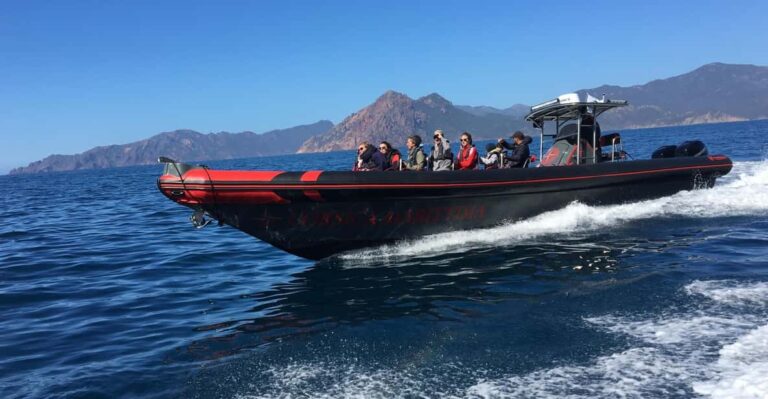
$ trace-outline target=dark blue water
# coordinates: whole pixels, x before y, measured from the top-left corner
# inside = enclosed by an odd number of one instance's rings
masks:
[[[704,139],[713,153],[726,153],[736,161],[734,170],[711,190],[700,190],[636,204],[594,208],[578,204],[528,220],[490,229],[444,234],[314,262],[290,256],[232,228],[211,226],[196,231],[187,220],[190,211],[165,199],[154,186],[161,166],[38,175],[0,177],[0,371],[0,397],[254,397],[766,397],[768,393],[768,161],[768,121],[630,131],[624,135],[630,154],[646,158],[656,146],[694,138]],[[212,162],[212,167],[275,169],[348,169],[352,157],[348,152]]]

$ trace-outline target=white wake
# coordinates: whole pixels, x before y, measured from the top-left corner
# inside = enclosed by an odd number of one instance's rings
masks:
[[[738,282],[730,280],[696,281],[684,287],[682,292],[694,300],[694,306],[685,310],[673,309],[650,315],[604,315],[583,319],[589,327],[616,335],[628,337],[631,344],[627,350],[597,357],[584,363],[567,364],[499,378],[485,378],[492,373],[456,364],[424,364],[416,368],[362,367],[354,363],[319,363],[298,361],[289,365],[270,368],[267,372],[267,381],[247,392],[241,392],[239,398],[395,398],[418,397],[474,398],[602,398],[689,397],[695,395],[714,398],[768,398],[768,282]],[[456,376],[469,376],[470,384],[462,386],[452,382]]]
[[[696,297],[704,297],[703,305],[694,311],[648,318],[612,315],[589,318],[584,320],[596,328],[629,336],[639,341],[639,345],[622,352],[600,357],[588,364],[557,367],[501,379],[481,381],[467,390],[467,396],[487,398],[516,397],[560,397],[571,398],[594,397],[655,397],[690,396],[686,392],[717,398],[768,398],[768,327],[765,317],[768,306],[768,282],[740,283],[727,281],[697,281],[685,287],[686,294]]]
[[[562,237],[569,234],[601,231],[608,227],[612,228],[645,219],[676,217],[705,218],[757,215],[768,215],[768,161],[736,162],[730,174],[720,179],[713,189],[686,191],[667,197],[628,204],[608,206],[589,206],[578,203],[573,203],[559,210],[548,212],[532,218],[491,228],[444,233],[424,237],[416,240],[343,254],[341,259],[369,259],[373,257],[392,257],[420,255],[450,251],[465,251],[472,248],[509,245],[551,236]]]

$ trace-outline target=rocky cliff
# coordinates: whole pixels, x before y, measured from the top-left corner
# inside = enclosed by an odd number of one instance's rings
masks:
[[[450,138],[454,138],[465,130],[471,132],[475,138],[490,138],[508,134],[523,126],[522,119],[495,112],[469,112],[455,106],[449,101],[435,93],[415,100],[403,94],[389,90],[368,106],[349,116],[328,132],[310,138],[300,147],[299,152],[313,152],[352,149],[361,141],[378,142],[385,139],[397,147],[402,147],[407,137],[413,134],[421,135],[423,139],[428,140],[435,129],[442,129]]]
[[[686,74],[629,87],[612,86],[606,85],[590,89],[578,90],[599,97],[603,94],[608,98],[628,100],[632,105],[603,114],[600,120],[605,128],[632,128],[762,119],[768,118],[768,67],[714,63],[705,65]],[[386,140],[397,146],[402,146],[408,134],[418,134],[427,139],[435,129],[442,129],[454,140],[461,131],[471,131],[476,138],[492,138],[508,134],[517,129],[529,129],[523,119],[530,109],[527,105],[517,104],[505,109],[500,109],[488,106],[456,106],[436,93],[414,100],[401,93],[388,91],[370,105],[354,113],[326,133],[309,138],[300,148],[299,152],[329,151],[354,148],[357,143],[364,141],[375,142]],[[561,93],[542,93],[541,102],[554,98]]]

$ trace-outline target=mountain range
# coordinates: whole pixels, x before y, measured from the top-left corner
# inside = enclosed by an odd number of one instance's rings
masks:
[[[625,99],[630,102],[630,106],[606,113],[601,119],[601,124],[613,128],[634,128],[736,121],[762,119],[768,118],[768,67],[758,66],[711,63],[685,74],[666,79],[655,80],[643,85],[624,87],[606,85],[580,92],[588,92],[597,96],[605,94],[607,98]]]
[[[310,124],[258,134],[252,132],[232,133],[225,132],[205,134],[190,130],[179,130],[161,133],[147,139],[127,144],[96,147],[80,154],[72,155],[51,155],[26,167],[13,169],[10,174],[90,169],[152,164],[157,162],[158,156],[163,155],[174,159],[203,161],[208,160],[241,158],[292,153],[308,138],[333,128],[333,123],[325,120]]]
[[[388,90],[372,104],[349,116],[329,131],[308,139],[297,151],[301,153],[310,152],[319,152],[352,149],[361,141],[378,142],[385,139],[395,146],[403,145],[408,135],[417,134],[425,138],[435,130],[441,129],[452,138],[465,130],[471,131],[475,138],[484,138],[497,137],[500,133],[510,132],[523,127],[522,117],[505,114],[506,109],[495,112],[486,112],[485,107],[466,107],[462,110],[435,92],[415,100],[403,94]]]
[[[768,118],[768,67],[712,63],[685,74],[630,87],[610,86],[606,85],[577,91],[599,97],[605,94],[606,98],[628,100],[631,105],[607,113],[599,119],[603,127],[613,129],[650,127],[747,120]],[[493,138],[508,134],[516,130],[529,130],[529,125],[522,120],[531,108],[527,105],[517,104],[505,109],[483,106],[468,106],[454,105],[436,93],[414,100],[402,94],[390,91],[381,96],[372,104],[351,115],[331,130],[308,139],[300,148],[299,152],[329,151],[355,148],[357,142],[387,140],[396,145],[402,145],[409,134],[420,134],[423,138],[439,127],[453,139],[466,129],[477,138]]]
[[[161,133],[148,139],[128,144],[97,147],[77,155],[53,155],[24,167],[15,169],[10,173],[23,173],[112,167],[153,163],[160,154],[183,160],[200,160],[225,159],[298,152],[318,152],[353,149],[361,141],[377,142],[385,139],[397,147],[403,146],[407,135],[419,134],[426,139],[435,129],[441,129],[452,139],[463,131],[470,131],[475,138],[493,138],[530,127],[522,120],[530,109],[528,105],[518,104],[502,109],[486,106],[455,105],[437,93],[415,99],[394,91],[387,91],[371,104],[350,115],[335,126],[328,121],[260,134],[249,132],[203,134],[188,130]],[[612,129],[634,128],[763,119],[768,118],[768,67],[759,66],[712,63],[681,75],[628,87],[606,85],[577,91],[599,97],[605,94],[606,98],[628,100],[631,105],[604,114],[600,119],[601,126]],[[552,98],[563,93],[550,93]]]

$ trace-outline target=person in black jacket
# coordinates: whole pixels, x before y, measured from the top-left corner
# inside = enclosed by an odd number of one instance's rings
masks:
[[[396,149],[392,148],[391,144],[386,141],[382,141],[379,145],[379,150],[385,159],[384,170],[400,170],[400,165],[402,154]]]
[[[530,151],[528,145],[532,142],[532,138],[524,135],[521,131],[516,131],[512,136],[514,143],[512,146],[502,139],[499,139],[499,142],[503,147],[512,151],[512,153],[506,158],[505,163],[508,163],[508,167],[513,168],[519,168],[526,167],[530,155]]]
[[[362,142],[358,148],[358,156],[353,171],[383,171],[386,160],[383,154],[372,145],[366,142]]]

